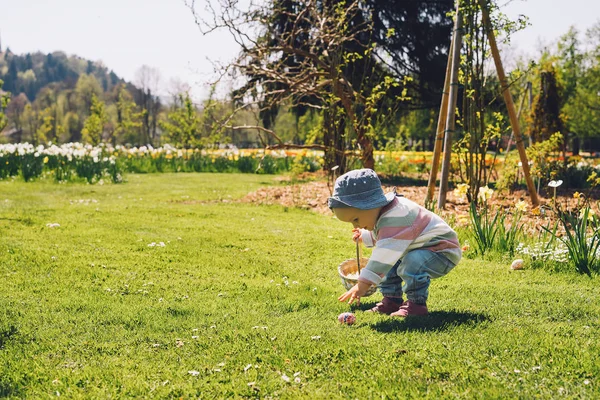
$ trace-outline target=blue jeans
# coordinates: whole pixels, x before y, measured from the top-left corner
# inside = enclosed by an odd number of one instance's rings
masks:
[[[424,249],[416,249],[408,252],[394,266],[387,274],[385,278],[379,285],[381,293],[386,297],[396,297],[401,298],[405,292],[408,300],[418,304],[426,304],[428,296],[428,290],[431,278],[437,278],[446,275],[455,265],[445,257],[443,253],[438,253]]]

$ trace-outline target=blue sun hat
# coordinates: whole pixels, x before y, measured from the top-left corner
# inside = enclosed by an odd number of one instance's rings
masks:
[[[333,194],[328,200],[328,205],[331,209],[336,208],[351,207],[363,210],[372,209],[385,206],[395,199],[396,194],[395,191],[384,194],[380,180],[375,172],[370,169],[351,170],[337,178],[335,184]]]

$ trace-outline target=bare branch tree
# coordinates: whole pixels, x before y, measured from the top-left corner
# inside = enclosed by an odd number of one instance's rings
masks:
[[[374,168],[373,145],[369,134],[375,115],[383,113],[382,100],[389,89],[403,84],[397,79],[391,78],[387,72],[379,66],[373,53],[372,24],[369,13],[365,11],[364,3],[358,0],[350,1],[284,0],[257,3],[250,1],[242,11],[237,0],[219,0],[217,10],[212,2],[205,2],[205,12],[211,19],[202,19],[195,10],[195,1],[188,0],[187,5],[192,9],[202,32],[212,32],[217,29],[227,29],[242,49],[240,55],[226,69],[232,77],[245,76],[247,81],[231,94],[236,104],[252,104],[261,117],[265,128],[254,127],[274,138],[280,147],[284,145],[276,134],[264,123],[284,104],[320,110],[324,113],[324,148],[326,152],[326,168],[335,165],[346,168],[347,148],[355,146],[359,149],[363,166]],[[236,129],[224,121],[223,126]]]
[[[157,135],[158,114],[160,110],[160,101],[158,95],[159,85],[161,78],[159,70],[155,68],[144,65],[136,71],[135,80],[135,84],[140,90],[140,97],[136,100],[145,112],[143,120],[143,126],[144,138],[141,138],[143,142],[153,143]]]

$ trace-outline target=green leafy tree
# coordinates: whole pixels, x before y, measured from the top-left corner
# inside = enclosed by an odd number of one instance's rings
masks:
[[[45,141],[57,143],[64,132],[64,129],[62,124],[63,120],[62,104],[58,100],[60,89],[58,86],[53,85],[44,88],[39,92],[35,102],[37,106],[41,111],[41,115]]]
[[[52,108],[48,107],[40,112],[38,116],[40,122],[36,131],[36,143],[47,143],[48,141],[52,141],[55,124],[55,120],[53,115]]]
[[[190,148],[196,145],[202,145],[200,136],[201,128],[201,119],[195,107],[190,98],[189,93],[180,94],[180,99],[181,107],[177,107],[172,111],[168,113],[166,120],[160,122],[160,126],[163,131],[167,141],[174,145],[181,146],[185,148]]]
[[[38,139],[38,129],[40,125],[39,120],[38,111],[30,104],[26,104],[23,113],[23,123],[24,129],[23,140],[30,140],[35,146],[44,140],[46,138]]]
[[[85,142],[93,145],[97,145],[102,141],[102,137],[104,130],[104,126],[107,120],[107,116],[105,110],[105,104],[97,98],[94,93],[92,97],[90,111],[90,115],[86,120],[82,132],[82,137]]]
[[[145,110],[139,111],[136,110],[136,105],[131,95],[126,89],[124,85],[121,85],[118,92],[118,99],[116,104],[117,116],[116,127],[111,138],[114,144],[115,142],[126,143],[136,143],[140,138]]]
[[[8,123],[8,120],[5,112],[7,108],[10,101],[10,93],[8,92],[2,92],[1,90],[3,85],[3,81],[1,79],[0,82],[0,132],[5,128]]]
[[[561,89],[557,82],[555,69],[550,65],[541,72],[541,89],[539,94],[534,101],[529,133],[532,138],[534,143],[536,143],[548,140],[554,134],[559,133],[563,138],[562,142],[565,143],[564,139],[565,133],[564,124],[561,117],[562,100],[561,99]]]
[[[91,112],[94,97],[97,98],[101,96],[103,92],[102,88],[95,76],[86,74],[80,75],[75,88],[76,98],[74,100],[80,116],[87,117]]]
[[[576,61],[571,63],[562,61],[568,66],[575,64],[569,77],[574,76],[565,86],[567,90],[567,98],[562,113],[564,119],[570,131],[579,138],[600,137],[600,22],[587,31],[586,35],[588,51],[584,52],[574,51],[575,55],[568,58]]]
[[[20,95],[13,96],[6,110],[6,114],[8,118],[9,125],[16,130],[19,134],[18,140],[22,142],[23,132],[23,114],[25,107],[28,102],[27,96],[23,93],[18,94]]]

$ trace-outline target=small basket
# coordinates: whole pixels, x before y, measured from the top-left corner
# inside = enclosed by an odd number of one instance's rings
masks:
[[[357,276],[358,272],[357,262],[355,258],[343,261],[338,267],[338,272],[345,288],[348,290],[358,283],[357,278],[348,276],[353,274]],[[369,296],[375,293],[377,289],[377,286],[371,285],[367,292],[363,297]],[[362,269],[366,266],[369,259],[367,258],[361,257],[360,261]]]

